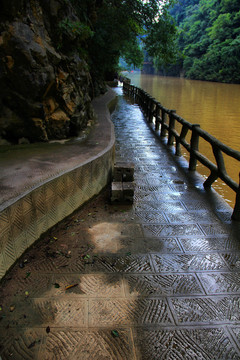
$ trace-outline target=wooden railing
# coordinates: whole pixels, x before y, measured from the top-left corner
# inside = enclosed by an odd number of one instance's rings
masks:
[[[129,96],[134,98],[139,105],[145,116],[148,123],[152,124],[153,129],[162,137],[168,136],[167,141],[168,146],[175,145],[175,156],[181,156],[181,145],[190,153],[189,166],[189,171],[196,171],[197,161],[198,161],[209,169],[210,169],[210,174],[204,183],[204,188],[210,188],[214,181],[219,178],[233,190],[236,194],[236,200],[234,210],[231,219],[240,221],[240,183],[238,184],[227,174],[223,154],[225,154],[239,161],[240,161],[240,152],[232,149],[222,143],[207,132],[200,128],[200,124],[192,124],[176,114],[176,110],[170,110],[166,108],[142,89],[132,85],[128,81],[123,81],[123,91]],[[216,164],[215,164],[202,154],[199,152],[199,139],[201,138],[211,145]],[[180,124],[181,130],[179,134],[175,127],[176,123]],[[190,144],[185,138],[190,131]]]

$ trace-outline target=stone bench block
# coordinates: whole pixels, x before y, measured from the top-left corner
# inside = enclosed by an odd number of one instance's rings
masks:
[[[122,183],[123,187],[123,201],[126,203],[131,203],[131,204],[133,203],[134,191],[134,183],[132,182],[124,182]]]
[[[124,182],[122,183],[123,189],[123,197],[128,196],[128,197],[131,196],[133,197],[134,195],[134,183],[132,182]]]
[[[112,183],[111,194],[111,202],[114,203],[133,203],[134,191],[134,183],[130,182],[114,182]]]
[[[129,162],[117,162],[114,167],[114,170],[113,175],[114,181],[118,181],[129,182],[134,180],[134,164]]]
[[[123,189],[122,182],[112,182],[111,193],[111,202],[122,202],[123,198]]]

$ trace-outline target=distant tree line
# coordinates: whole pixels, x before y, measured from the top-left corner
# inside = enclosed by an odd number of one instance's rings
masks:
[[[235,83],[240,83],[240,0],[180,0],[171,8],[170,12],[176,23],[178,30],[178,37],[176,45],[176,52],[177,60],[175,64],[167,67],[157,67],[167,74],[172,75],[178,75],[181,73],[188,78],[212,81]]]

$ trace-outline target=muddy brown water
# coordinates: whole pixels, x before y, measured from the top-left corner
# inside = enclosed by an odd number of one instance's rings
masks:
[[[131,79],[131,83],[143,89],[159,101],[164,106],[170,109],[175,109],[178,114],[191,123],[200,124],[201,127],[219,140],[233,149],[240,151],[240,84],[227,84],[204,81],[188,80],[188,79],[141,74],[138,72],[126,75]],[[226,185],[221,180],[217,180],[214,185],[215,190],[233,207],[235,203],[235,193]],[[226,156],[225,163],[228,174],[238,183],[239,179],[238,175],[240,170],[239,162]],[[211,160],[215,162],[210,145],[207,145],[205,141],[200,142],[200,151]],[[200,164],[198,166],[198,172],[206,178],[209,176],[209,170]],[[187,152],[183,151],[184,156],[188,158]]]

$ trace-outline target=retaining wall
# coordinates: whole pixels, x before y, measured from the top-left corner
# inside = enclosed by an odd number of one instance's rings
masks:
[[[110,180],[114,161],[114,145],[115,141],[113,125],[110,119],[109,107],[111,106],[115,96],[113,92],[108,96],[95,100],[93,104],[98,117],[99,128],[109,132],[108,139],[102,150],[77,166],[34,187],[16,199],[12,200],[10,205],[1,210],[0,215],[0,278],[2,278],[10,268],[24,252],[29,247],[45,232],[57,223],[72,213],[92,197],[100,192],[107,184]]]

